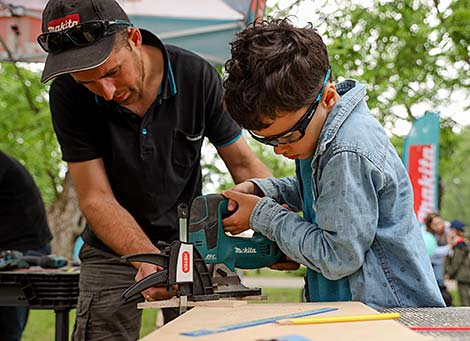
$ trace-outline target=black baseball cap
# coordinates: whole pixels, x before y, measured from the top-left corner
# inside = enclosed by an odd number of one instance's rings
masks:
[[[98,20],[110,21],[117,20],[129,21],[128,16],[115,0],[50,0],[47,4],[42,15],[42,32],[61,31],[87,21]],[[56,53],[48,53],[41,79],[40,81],[44,83],[59,75],[91,69],[104,63],[110,55],[114,46],[116,34],[105,36],[90,45],[70,48]]]

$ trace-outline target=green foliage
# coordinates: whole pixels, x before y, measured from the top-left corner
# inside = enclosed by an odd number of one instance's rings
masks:
[[[25,165],[33,176],[46,202],[52,202],[56,196],[56,192],[60,187],[60,179],[59,175],[62,165],[57,141],[53,131],[49,111],[47,89],[39,80],[39,74],[22,67],[18,66],[24,82],[18,76],[13,63],[0,63],[0,77],[2,81],[2,91],[0,91],[0,150],[16,158]],[[32,103],[27,103],[26,90],[31,94]]]
[[[455,149],[451,154],[452,163],[448,167],[442,174],[442,180],[444,188],[443,200],[445,204],[442,209],[442,215],[447,220],[459,219],[467,224],[467,226],[470,225],[470,210],[468,209],[470,201],[470,178],[468,175],[469,156],[470,146],[470,128],[465,128],[458,137]]]
[[[447,9],[443,1],[419,1],[399,0],[397,1],[376,1],[364,6],[355,4],[351,1],[342,1],[334,15],[325,16],[319,15],[325,20],[327,28],[324,33],[326,39],[334,72],[339,76],[355,78],[365,82],[368,87],[368,102],[373,111],[382,122],[393,124],[401,117],[411,122],[422,113],[412,110],[415,103],[427,103],[431,107],[444,106],[450,103],[451,94],[458,89],[468,89],[470,85],[470,61],[467,41],[469,33],[470,12],[464,3],[469,1],[454,0]],[[397,108],[403,108],[405,116],[396,114]]]
[[[454,151],[458,148],[461,141],[461,137],[455,131],[454,123],[448,119],[441,119],[440,126],[440,139],[439,143],[440,147],[439,164],[439,174],[444,176],[455,167],[455,161],[453,157]]]
[[[206,140],[203,147],[202,159],[203,171],[202,169],[204,188],[204,193],[219,192],[235,186],[225,166],[220,158],[216,153],[215,147],[214,149]],[[284,158],[284,157],[274,154],[272,147],[267,146],[255,141],[249,137],[246,137],[249,145],[254,152],[271,171],[275,177],[291,176],[295,174],[295,165],[293,161]]]
[[[248,137],[248,142],[251,148],[264,163],[272,172],[274,177],[282,177],[291,176],[295,175],[295,165],[294,161],[284,158],[283,156],[277,155],[273,152],[273,147],[262,144]]]
[[[332,1],[315,2],[315,12],[311,19],[324,38],[328,48],[333,73],[338,79],[355,78],[367,85],[368,104],[375,116],[391,131],[404,121],[412,122],[424,113],[417,104],[424,104],[428,109],[446,108],[458,100],[464,111],[470,108],[470,0],[435,1],[409,0],[375,0],[364,2],[353,0],[341,0],[332,5]],[[442,109],[441,120],[439,173],[444,181],[442,209],[447,218],[465,216],[464,200],[458,200],[459,195],[468,200],[465,195],[470,190],[465,171],[469,164],[464,151],[460,160],[456,150],[465,150],[464,137],[459,135],[459,126],[448,117],[452,113]],[[272,8],[272,12],[284,16],[286,11],[295,11],[305,0],[293,0],[284,9],[277,5]],[[403,137],[393,136],[391,141],[403,156]]]

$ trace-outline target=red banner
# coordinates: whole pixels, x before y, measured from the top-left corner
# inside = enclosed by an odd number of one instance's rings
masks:
[[[434,145],[430,144],[425,145],[413,145],[409,147],[408,164],[408,170],[414,193],[414,209],[419,221],[423,222],[427,214],[435,211],[436,194],[435,191],[436,185],[435,181],[436,177],[435,171],[436,167],[436,153]]]

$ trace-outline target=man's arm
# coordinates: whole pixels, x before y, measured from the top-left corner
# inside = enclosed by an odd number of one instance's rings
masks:
[[[118,203],[113,193],[101,158],[83,162],[69,162],[68,166],[78,195],[81,209],[93,231],[104,243],[119,255],[124,255],[136,253],[160,253],[159,249],[153,244],[127,210]],[[136,262],[132,264],[138,269],[136,277],[136,282],[152,273],[162,270],[161,267],[152,264]],[[141,293],[148,300],[169,298],[175,294],[170,293],[164,288],[151,287]]]
[[[118,203],[113,193],[107,176],[104,167],[102,159],[95,159],[90,161],[80,162],[72,162],[68,163],[69,168],[78,196],[81,209],[93,231],[104,243],[119,255],[125,255],[140,252],[158,252],[158,250],[148,238],[132,216]]]
[[[271,172],[268,169],[251,150],[243,136],[241,136],[238,140],[226,146],[220,147],[216,147],[219,154],[226,165],[236,184],[251,178],[262,178],[272,176]]]

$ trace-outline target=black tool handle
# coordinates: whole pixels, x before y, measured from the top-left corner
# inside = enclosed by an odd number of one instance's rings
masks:
[[[161,270],[163,271],[156,272],[149,275],[127,288],[122,295],[123,299],[127,301],[133,296],[151,287],[156,286],[160,284],[168,284],[168,270]]]
[[[164,268],[168,268],[168,256],[166,255],[154,253],[142,253],[138,254],[134,254],[123,256],[121,257],[122,261],[127,262],[140,262],[149,263],[160,266]]]

